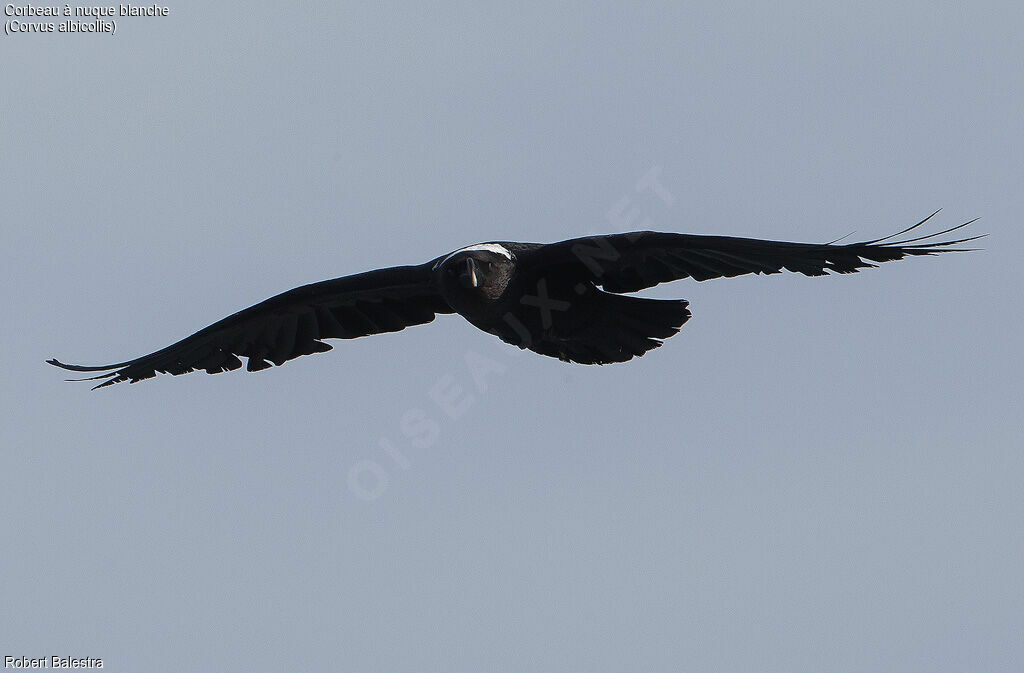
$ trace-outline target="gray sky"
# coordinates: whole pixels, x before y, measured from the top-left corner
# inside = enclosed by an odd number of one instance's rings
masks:
[[[483,5],[340,3],[304,8],[173,2],[168,18],[118,18],[116,34],[0,35],[0,176],[4,321],[0,489],[0,656],[94,656],[112,671],[1020,671],[1024,666],[1024,466],[1020,353],[1024,78],[1020,3],[746,6],[719,3],[497,8]],[[395,264],[418,263],[465,244],[496,239],[543,241],[632,228],[812,241],[887,235],[940,208],[936,229],[981,216],[985,252],[905,261],[852,276],[744,278],[658,287],[650,296],[689,298],[694,318],[664,347],[626,365],[584,368],[517,351],[454,317],[392,335],[335,343],[335,351],[257,374],[191,375],[90,392],[43,363],[49,356],[84,363],[117,361],[147,353],[243,307],[299,284]],[[669,196],[635,188],[654,169]],[[455,418],[436,403],[447,395],[460,400]]]

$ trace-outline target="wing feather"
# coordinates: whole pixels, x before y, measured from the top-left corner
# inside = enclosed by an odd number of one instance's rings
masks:
[[[774,274],[785,270],[811,276],[818,276],[830,273],[852,273],[909,256],[920,256],[967,250],[950,246],[980,239],[984,235],[943,241],[936,238],[969,226],[974,220],[934,233],[903,240],[892,240],[917,229],[932,218],[934,214],[894,235],[874,240],[847,244],[814,244],[733,237],[665,233],[648,231],[585,237],[548,245],[523,244],[516,250],[524,263],[568,271],[593,282],[609,292],[633,292],[678,279],[691,278],[698,281],[749,274]]]
[[[453,313],[433,284],[430,264],[388,268],[303,286],[273,297],[225,318],[172,345],[136,359],[107,365],[89,366],[66,364],[55,359],[47,360],[51,364],[71,371],[104,373],[83,380],[103,380],[96,388],[127,381],[132,383],[153,377],[158,373],[182,374],[201,369],[213,374],[242,367],[241,357],[247,358],[247,371],[257,371],[305,355],[332,350],[322,339],[356,337],[398,330],[432,321],[436,314]]]

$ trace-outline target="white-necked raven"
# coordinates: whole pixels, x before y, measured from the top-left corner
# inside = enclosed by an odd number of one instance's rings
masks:
[[[106,379],[96,387],[151,378],[159,372],[177,375],[200,369],[214,373],[240,368],[243,355],[251,372],[304,355],[331,350],[322,339],[358,337],[393,331],[432,321],[436,314],[458,313],[479,328],[512,344],[565,361],[586,364],[622,363],[661,345],[663,340],[675,334],[690,316],[686,300],[660,300],[622,295],[687,277],[698,281],[745,274],[780,273],[783,269],[811,276],[851,272],[907,256],[966,250],[950,247],[982,236],[940,241],[934,239],[971,224],[975,220],[929,235],[894,241],[928,221],[933,215],[889,237],[851,244],[813,244],[645,231],[578,238],[550,244],[495,242],[466,247],[423,264],[382,269],[298,287],[233,314],[168,347],[133,360],[102,366],[67,365],[52,358],[49,363],[69,370],[104,373],[83,380]]]

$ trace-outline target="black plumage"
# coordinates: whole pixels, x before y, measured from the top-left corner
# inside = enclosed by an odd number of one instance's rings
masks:
[[[104,379],[96,387],[151,378],[158,373],[182,374],[199,369],[214,373],[241,368],[243,356],[251,372],[304,355],[331,350],[325,339],[346,339],[399,330],[432,321],[437,314],[458,313],[479,328],[517,346],[566,361],[587,364],[623,362],[659,346],[691,317],[686,300],[660,300],[624,295],[685,277],[699,281],[745,274],[771,274],[786,270],[811,276],[851,272],[906,257],[966,250],[952,246],[981,237],[935,240],[974,221],[928,235],[894,240],[927,222],[935,214],[892,236],[858,243],[807,244],[732,237],[661,233],[649,231],[585,237],[549,244],[502,242],[472,245],[423,264],[382,269],[298,287],[225,318],[168,347],[133,360],[102,366],[68,365],[52,359],[48,363],[77,372],[104,372],[85,380]]]

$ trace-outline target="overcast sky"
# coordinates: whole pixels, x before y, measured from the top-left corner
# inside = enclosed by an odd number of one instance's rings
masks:
[[[111,671],[1019,671],[1024,669],[1024,514],[1021,367],[1024,146],[1024,11],[1020,4],[844,3],[751,7],[746,3],[492,6],[488,3],[334,3],[305,7],[172,2],[168,17],[116,18],[116,33],[0,35],[0,180],[3,332],[0,443],[0,656],[100,656]],[[394,264],[419,263],[466,244],[489,240],[552,241],[590,233],[644,228],[817,242],[892,234],[940,207],[933,231],[979,216],[984,252],[903,261],[848,277],[759,276],[660,286],[648,296],[689,298],[694,318],[662,348],[626,365],[585,367],[521,352],[451,316],[400,333],[336,343],[333,351],[256,374],[169,376],[92,392],[43,361],[117,362],[155,350],[245,306],[297,285]],[[664,190],[644,189],[655,174]]]

